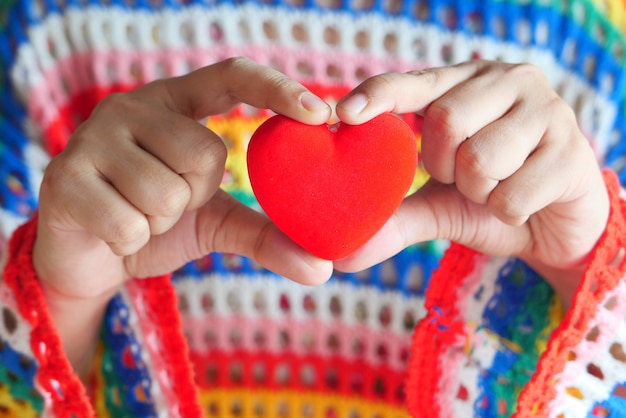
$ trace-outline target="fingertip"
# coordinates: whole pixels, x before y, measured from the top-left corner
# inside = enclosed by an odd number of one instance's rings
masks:
[[[339,102],[338,107],[339,107],[348,113],[357,115],[362,113],[370,102],[370,100],[365,94],[361,93],[355,93],[348,96]]]
[[[367,117],[364,113],[370,102],[369,98],[364,93],[354,93],[345,97],[339,101],[336,107],[336,112],[339,119],[343,122],[354,125],[363,123],[367,121]]]
[[[311,254],[309,254],[305,259],[306,263],[308,267],[296,281],[304,285],[315,286],[321,285],[327,282],[332,277],[333,271],[333,263],[328,260],[322,259]]]
[[[333,270],[332,262],[318,257],[307,251],[293,241],[271,223],[265,226],[254,247],[254,252],[241,254],[250,256],[267,269],[294,282],[304,285],[316,286],[325,283],[331,277]]]
[[[320,110],[326,110],[330,107],[327,103],[313,93],[307,91],[302,94],[300,98],[300,102],[305,109],[311,112],[316,112]]]
[[[318,125],[328,121],[332,113],[332,111],[329,104],[316,95],[308,91],[301,94],[299,101],[304,112],[301,119],[302,122],[314,125]]]

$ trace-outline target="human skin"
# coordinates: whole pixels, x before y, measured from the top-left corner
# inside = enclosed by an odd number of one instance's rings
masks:
[[[305,123],[320,124],[330,119],[330,108],[297,83],[279,73],[237,57],[178,78],[156,81],[132,92],[114,95],[104,100],[74,134],[64,152],[52,160],[45,173],[40,196],[39,224],[33,259],[52,316],[71,364],[83,379],[87,375],[97,340],[97,331],[107,302],[126,279],[164,274],[212,251],[232,252],[248,256],[273,271],[304,284],[322,284],[331,274],[333,263],[311,256],[291,241],[264,216],[244,206],[219,189],[227,151],[219,137],[196,121],[208,115],[223,113],[242,102],[261,108],[268,108]],[[553,91],[544,75],[534,66],[475,61],[459,65],[418,72],[382,74],[367,80],[337,104],[337,115],[344,123],[361,124],[383,112],[417,112],[425,116],[421,159],[432,178],[427,185],[405,200],[383,229],[356,253],[333,264],[338,270],[357,271],[380,262],[413,243],[435,239],[450,239],[491,255],[520,256],[546,277],[566,304],[571,300],[588,255],[606,226],[609,208],[607,192],[593,153],[568,105]]]
[[[181,77],[156,81],[131,92],[112,95],[102,101],[88,120],[77,129],[63,152],[52,160],[45,171],[41,189],[37,236],[33,253],[33,262],[52,316],[70,361],[83,380],[87,376],[97,341],[97,334],[106,304],[126,280],[164,274],[211,252],[231,252],[251,257],[270,270],[304,284],[318,284],[328,280],[332,271],[332,263],[312,256],[288,239],[266,217],[243,205],[220,189],[227,151],[222,139],[196,121],[211,115],[223,113],[242,103],[269,109],[307,124],[321,124],[329,119],[331,112],[329,106],[298,83],[273,70],[243,58],[232,58]]]
[[[591,251],[606,228],[609,212],[608,194],[592,148],[580,130],[573,111],[551,87],[547,78],[538,68],[528,64],[511,64],[483,61],[471,61],[454,66],[400,74],[393,73],[376,76],[365,81],[337,104],[337,114],[344,123],[360,124],[383,112],[416,112],[424,117],[421,159],[431,178],[425,186],[405,200],[391,219],[366,245],[350,256],[334,264],[339,270],[357,271],[384,260],[411,244],[436,239],[448,239],[490,255],[519,257],[543,275],[556,291],[566,306],[570,304]]]

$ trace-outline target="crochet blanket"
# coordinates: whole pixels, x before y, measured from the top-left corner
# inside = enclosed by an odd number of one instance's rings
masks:
[[[624,208],[619,185],[626,180],[623,159],[626,136],[625,81],[626,3],[619,0],[524,1],[504,0],[319,1],[89,0],[0,0],[0,249],[3,278],[0,288],[0,411],[8,416],[115,417],[404,417],[626,417],[626,286],[622,280],[626,266],[607,267],[608,253],[625,245]],[[336,273],[327,284],[314,288],[300,286],[261,268],[251,260],[231,254],[210,254],[165,277],[130,281],[111,301],[104,321],[91,386],[85,389],[68,365],[45,305],[30,258],[36,223],[37,191],[48,159],[62,150],[71,134],[101,99],[112,92],[125,91],[157,78],[178,75],[228,57],[242,55],[279,69],[332,103],[367,76],[389,71],[405,71],[481,58],[534,63],[543,69],[556,89],[571,105],[600,162],[618,175],[604,174],[613,200],[610,227],[598,245],[571,309],[565,312],[548,284],[520,260],[490,257],[441,241],[412,246],[388,261],[356,274]],[[269,114],[257,109],[243,107],[205,122],[230,146],[222,188],[250,206],[256,206],[247,177],[244,152],[251,133]],[[412,191],[420,187],[428,177],[420,167]],[[406,115],[419,141],[420,119]]]

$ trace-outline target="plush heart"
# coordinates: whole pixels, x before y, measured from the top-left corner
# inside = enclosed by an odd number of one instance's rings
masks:
[[[391,114],[383,114],[362,125],[349,125],[342,123],[314,126],[304,124],[280,115],[270,118],[259,127],[253,135],[248,146],[247,160],[249,176],[254,194],[263,210],[284,233],[306,250],[324,259],[335,260],[345,257],[355,251],[377,232],[396,210],[411,186],[417,166],[417,148],[414,132],[403,120]]]

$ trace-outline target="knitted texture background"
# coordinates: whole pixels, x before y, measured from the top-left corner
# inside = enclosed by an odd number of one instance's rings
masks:
[[[626,417],[626,305],[625,266],[607,266],[609,256],[625,245],[624,203],[619,184],[626,182],[626,37],[626,3],[620,0],[506,0],[314,1],[36,0],[0,0],[0,269],[0,411],[7,416],[116,417],[301,417],[305,418],[450,417]],[[565,311],[547,283],[520,260],[490,257],[441,241],[412,246],[390,260],[359,273],[335,273],[327,284],[313,288],[291,283],[241,256],[212,253],[165,277],[130,281],[110,302],[102,328],[94,374],[88,392],[71,370],[46,309],[30,257],[36,226],[37,193],[44,168],[99,101],[111,93],[130,90],[157,78],[178,75],[232,56],[245,56],[283,71],[332,103],[370,75],[391,71],[408,71],[480,58],[537,64],[574,111],[601,164],[613,170],[604,174],[612,199],[611,226],[597,247],[572,309]],[[248,181],[245,156],[249,137],[270,112],[244,106],[202,122],[223,138],[229,149],[222,187],[243,202],[258,209]],[[421,140],[421,119],[414,115],[402,115]],[[428,176],[420,166],[411,191],[424,184]]]

